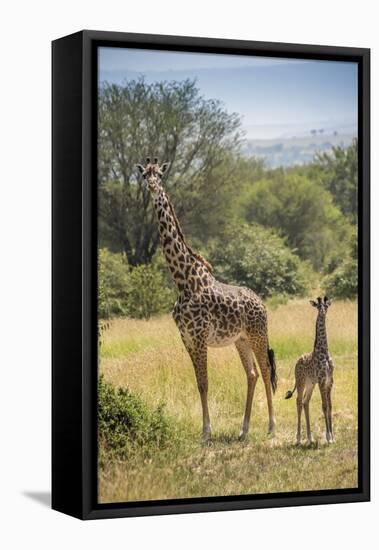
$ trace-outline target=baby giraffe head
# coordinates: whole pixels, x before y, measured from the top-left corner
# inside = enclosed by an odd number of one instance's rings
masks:
[[[170,164],[171,163],[165,162],[160,166],[158,162],[158,158],[154,158],[154,162],[153,163],[149,157],[146,160],[146,166],[139,164],[136,165],[143,178],[147,184],[148,188],[152,193],[156,193],[162,190],[161,181],[163,175],[167,170]]]
[[[327,296],[324,296],[324,298],[319,297],[318,296],[317,301],[313,300],[310,300],[310,304],[314,307],[316,307],[321,314],[322,312],[325,316],[327,312],[327,311],[330,306],[332,302]]]

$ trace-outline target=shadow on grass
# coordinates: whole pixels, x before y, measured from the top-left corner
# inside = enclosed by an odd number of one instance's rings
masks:
[[[295,442],[285,442],[279,447],[283,450],[289,450],[305,452],[319,450],[323,447],[322,446],[318,440],[315,441],[311,443],[307,442],[304,442],[299,444]]]
[[[215,444],[230,445],[228,444],[237,443],[243,443],[243,442],[239,440],[238,436],[236,433],[224,432],[219,432],[217,433],[212,435],[210,442],[208,444],[204,444],[204,446]]]

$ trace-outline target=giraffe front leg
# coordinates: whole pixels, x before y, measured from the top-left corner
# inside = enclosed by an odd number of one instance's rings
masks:
[[[211,437],[211,428],[208,404],[208,385],[207,362],[207,347],[203,344],[198,346],[192,346],[188,351],[192,360],[195,372],[197,384],[200,396],[202,408],[202,417],[203,421],[202,438],[203,443],[207,443]]]

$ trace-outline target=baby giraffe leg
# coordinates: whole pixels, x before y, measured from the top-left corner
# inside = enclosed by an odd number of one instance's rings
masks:
[[[327,395],[328,413],[329,430],[330,438],[329,443],[334,443],[335,441],[333,428],[332,421],[332,408],[331,393],[332,387],[330,386],[327,391]]]
[[[251,346],[247,340],[239,339],[235,344],[247,376],[247,390],[246,403],[243,421],[239,439],[243,440],[247,435],[249,428],[252,405],[255,387],[259,376],[254,361],[253,352]]]
[[[307,437],[309,443],[313,443],[313,440],[311,432],[310,420],[309,409],[309,405],[312,395],[314,387],[314,386],[311,382],[307,382],[305,390],[304,405],[304,409],[306,421]]]
[[[298,417],[297,430],[296,443],[299,445],[301,442],[301,417],[303,406],[304,381],[297,381],[297,401],[296,399],[297,407],[297,419]]]
[[[324,384],[320,384],[319,387],[320,387],[320,391],[322,403],[322,408],[325,420],[326,432],[326,439],[329,444],[331,440],[331,434],[330,436],[331,428],[329,421],[330,416],[329,413],[329,406],[327,393],[327,389]]]

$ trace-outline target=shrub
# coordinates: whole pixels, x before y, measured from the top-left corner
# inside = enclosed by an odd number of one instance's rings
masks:
[[[355,230],[352,234],[350,241],[350,255],[342,261],[332,273],[324,278],[322,285],[326,293],[335,298],[348,299],[356,297],[358,290],[358,246],[357,231]]]
[[[98,272],[98,310],[99,318],[106,319],[118,316],[127,316],[147,319],[153,315],[169,312],[175,302],[175,293],[167,278],[161,264],[157,261],[152,264],[130,267],[125,254],[111,252],[104,247],[99,251]]]
[[[131,270],[129,279],[128,312],[131,317],[147,319],[154,315],[167,312],[171,310],[173,306],[175,298],[174,292],[165,285],[165,281],[161,272],[154,265],[140,265]]]
[[[156,409],[150,409],[139,396],[132,393],[127,389],[121,388],[116,389],[101,376],[98,383],[98,433],[99,441],[105,446],[108,456],[113,454],[116,458],[126,458],[133,450],[140,449],[148,453],[154,448],[162,448],[166,446],[174,434],[173,423],[165,414],[163,405],[159,405]]]
[[[116,316],[122,316],[127,315],[128,277],[128,273],[129,269],[127,259],[125,254],[111,252],[105,248],[100,248],[98,255],[98,314],[100,319],[107,319]]]
[[[262,297],[268,297],[276,294],[303,295],[307,289],[307,279],[309,279],[310,269],[286,245],[283,239],[271,230],[258,225],[244,225],[231,226],[219,241],[211,243],[210,258],[215,270],[216,275],[226,282],[249,287]]]
[[[358,266],[356,260],[352,259],[348,259],[341,264],[332,274],[324,278],[323,283],[323,288],[328,295],[335,298],[346,299],[351,299],[356,297],[358,290]]]

